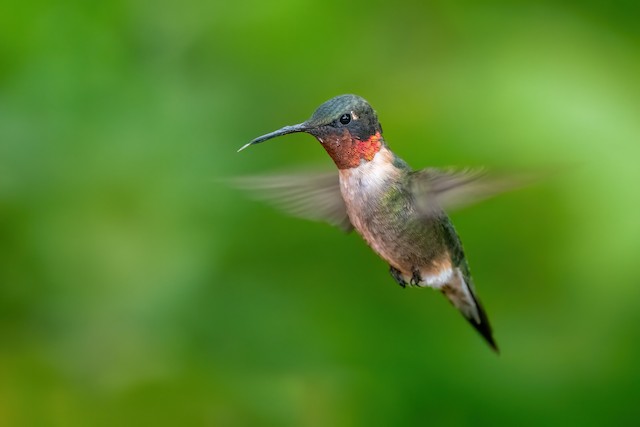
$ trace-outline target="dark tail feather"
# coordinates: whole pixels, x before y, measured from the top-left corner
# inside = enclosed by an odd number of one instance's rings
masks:
[[[481,335],[495,352],[499,353],[498,347],[493,337],[491,326],[485,311],[474,293],[472,286],[469,286],[463,273],[458,268],[453,278],[455,279],[441,287],[441,291],[449,300],[461,313],[467,320]]]
[[[494,351],[499,354],[500,352],[498,347],[493,337],[492,330],[489,320],[484,309],[478,300],[474,295],[473,297],[479,314],[480,320],[479,324],[474,318],[467,318],[468,322],[476,329]]]

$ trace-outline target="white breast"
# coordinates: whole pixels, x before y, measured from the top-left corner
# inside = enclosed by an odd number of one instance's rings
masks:
[[[375,197],[383,191],[390,180],[397,176],[398,171],[393,164],[393,155],[384,145],[375,155],[371,161],[363,161],[357,168],[346,169],[340,170],[340,176],[341,190],[344,198],[354,203],[363,198]]]
[[[346,203],[350,221],[356,229],[378,255],[390,262],[392,254],[386,251],[388,244],[384,239],[395,239],[391,234],[381,233],[380,227],[386,229],[383,217],[376,218],[375,207],[380,205],[380,200],[386,193],[387,187],[395,181],[401,172],[393,165],[393,155],[386,147],[382,147],[370,162],[365,161],[355,168],[340,170],[340,177],[341,191]]]

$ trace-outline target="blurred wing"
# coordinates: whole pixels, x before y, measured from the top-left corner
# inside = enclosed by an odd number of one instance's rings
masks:
[[[419,208],[426,216],[438,212],[442,209],[447,210],[453,210],[473,204],[501,193],[517,188],[526,184],[528,180],[523,177],[509,177],[490,174],[485,169],[441,170],[430,168],[413,172],[411,178],[411,189]]]
[[[323,221],[340,228],[346,232],[352,231],[353,227],[349,220],[343,198],[340,190],[339,177],[335,171],[330,173],[319,173],[240,177],[232,181],[239,188],[249,191],[255,198],[265,201],[294,216],[317,221]]]

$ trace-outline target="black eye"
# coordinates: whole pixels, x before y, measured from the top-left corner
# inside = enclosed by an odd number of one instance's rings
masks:
[[[347,125],[351,120],[351,115],[349,114],[344,114],[340,117],[339,121],[344,125]]]

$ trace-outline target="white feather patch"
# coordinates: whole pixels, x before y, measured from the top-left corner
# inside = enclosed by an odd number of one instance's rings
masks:
[[[356,168],[357,174],[361,179],[363,186],[368,190],[374,190],[383,187],[387,180],[396,172],[395,168],[390,160],[388,150],[383,147],[380,151],[376,153],[371,161],[364,161]]]
[[[422,280],[429,286],[435,289],[439,289],[446,284],[450,282],[452,278],[454,273],[452,268],[446,268],[435,274],[422,274]]]

